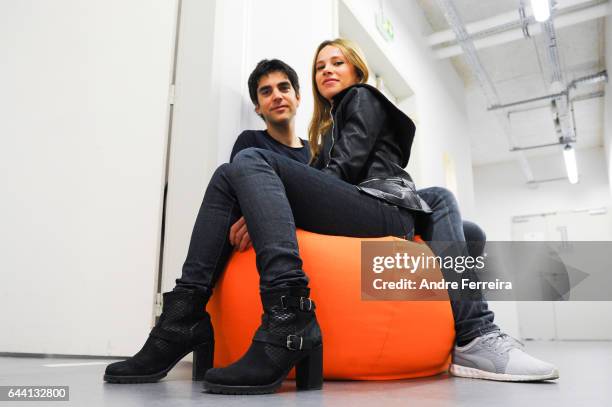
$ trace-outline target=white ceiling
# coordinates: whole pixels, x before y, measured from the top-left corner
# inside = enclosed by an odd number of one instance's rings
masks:
[[[517,107],[507,110],[512,141],[502,128],[500,118],[494,113],[487,111],[487,102],[463,56],[459,55],[450,60],[466,86],[467,110],[471,127],[472,157],[476,166],[517,159],[517,153],[509,151],[511,142],[516,147],[555,143],[558,137],[554,130],[552,114],[549,100]],[[545,39],[541,34],[528,39],[523,39],[480,50],[476,53],[495,88],[501,104],[544,95],[551,93]],[[604,19],[600,18],[570,26],[556,29],[559,54],[564,80],[566,84],[579,77],[599,72],[605,69],[604,52]],[[603,145],[603,97],[574,102],[577,142],[575,148],[582,149]],[[464,24],[492,17],[506,12],[518,10],[520,0],[455,0],[454,4]],[[433,32],[445,30],[450,28],[435,0],[417,0],[430,24]],[[527,157],[560,153],[561,146],[525,151]],[[572,95],[585,94],[603,89],[603,83],[580,87]],[[524,111],[528,107],[537,109]],[[593,1],[596,5],[602,1]]]

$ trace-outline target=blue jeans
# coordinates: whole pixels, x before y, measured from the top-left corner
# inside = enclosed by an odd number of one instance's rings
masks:
[[[321,234],[366,237],[398,236],[411,238],[414,234],[415,218],[413,212],[399,208],[360,192],[355,186],[296,161],[267,150],[250,148],[240,152],[230,164],[223,164],[215,172],[208,186],[193,229],[187,258],[183,266],[181,278],[177,280],[177,288],[199,288],[211,291],[224,269],[232,251],[228,238],[230,227],[240,216],[244,216],[256,255],[257,268],[260,275],[260,290],[286,286],[304,286],[308,284],[308,278],[303,271],[295,232],[297,228]],[[477,307],[461,307],[462,312],[456,312],[457,305],[453,305],[455,318],[460,317],[475,320],[481,315],[471,315],[466,312],[483,310]],[[455,322],[457,327],[462,328],[465,324]]]
[[[477,257],[483,254],[486,237],[482,229],[472,222],[466,222],[462,221],[457,202],[453,194],[446,189],[438,187],[421,189],[416,192],[432,209],[432,214],[418,214],[415,218],[416,233],[421,235],[436,255],[448,255]],[[479,336],[500,329],[493,323],[494,313],[489,308],[480,290],[472,290],[468,293],[464,293],[466,299],[460,300],[450,300],[455,322],[456,342],[461,345]],[[441,269],[446,280],[455,280],[458,275],[454,270]],[[470,273],[470,278],[475,280],[473,271],[465,271],[463,277]],[[450,247],[443,242],[457,242],[459,243]]]

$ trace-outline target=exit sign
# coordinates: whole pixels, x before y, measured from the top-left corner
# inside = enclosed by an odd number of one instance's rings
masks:
[[[387,42],[392,42],[394,39],[394,30],[391,21],[387,18],[381,13],[376,13],[375,20],[376,18],[376,26],[379,32],[382,36]]]

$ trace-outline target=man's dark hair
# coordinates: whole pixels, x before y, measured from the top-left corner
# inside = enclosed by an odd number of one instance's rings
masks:
[[[281,72],[285,74],[289,80],[297,95],[299,95],[299,85],[297,73],[289,65],[282,61],[277,59],[273,59],[269,60],[265,59],[260,61],[250,75],[248,81],[249,95],[254,105],[258,105],[257,91],[259,80],[264,76],[274,72]]]

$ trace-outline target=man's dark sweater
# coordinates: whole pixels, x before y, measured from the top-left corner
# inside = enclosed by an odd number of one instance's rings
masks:
[[[252,147],[264,149],[272,151],[307,165],[310,160],[310,151],[308,141],[300,139],[304,147],[289,147],[279,142],[270,136],[266,130],[244,130],[238,137],[233,147],[230,158],[230,162],[233,161],[235,155],[241,150]]]

